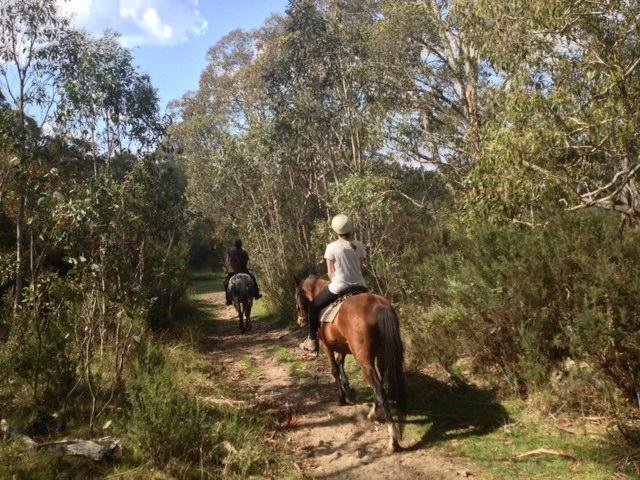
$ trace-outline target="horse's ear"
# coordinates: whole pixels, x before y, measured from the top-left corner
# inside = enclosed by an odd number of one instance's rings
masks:
[[[293,275],[293,278],[295,286],[298,287],[300,283],[300,279],[296,276],[298,275]]]

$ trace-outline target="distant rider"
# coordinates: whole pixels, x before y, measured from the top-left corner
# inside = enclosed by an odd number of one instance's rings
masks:
[[[313,300],[310,304],[308,317],[309,321],[309,331],[308,338],[299,347],[306,351],[314,352],[318,350],[318,338],[319,318],[321,310],[346,293],[366,291],[366,286],[362,271],[362,263],[367,254],[362,243],[353,239],[353,225],[351,220],[347,215],[339,214],[332,219],[331,227],[338,236],[337,240],[327,245],[324,256],[326,260],[328,275],[330,282]]]
[[[226,299],[226,305],[232,305],[232,300],[228,291],[229,281],[234,274],[241,273],[247,274],[252,278],[254,285],[254,295],[255,299],[261,298],[257,281],[253,273],[248,270],[249,255],[242,247],[242,242],[240,239],[236,239],[234,243],[235,248],[232,249],[227,252],[225,260],[225,270],[227,271],[227,275],[224,281],[224,287]]]

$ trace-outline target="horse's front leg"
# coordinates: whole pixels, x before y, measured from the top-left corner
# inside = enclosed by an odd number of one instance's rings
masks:
[[[344,363],[345,365],[346,354],[339,353],[337,360],[339,372],[341,386],[341,390],[351,403],[355,403],[355,390],[351,389],[350,384],[345,370]]]
[[[339,405],[346,405],[346,396],[341,384],[340,373],[339,367],[335,357],[334,353],[328,346],[324,341],[320,341],[320,344],[327,356],[331,367],[331,371],[335,381],[338,390],[339,398]]]

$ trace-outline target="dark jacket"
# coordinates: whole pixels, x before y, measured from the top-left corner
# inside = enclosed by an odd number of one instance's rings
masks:
[[[246,251],[241,248],[235,248],[228,251],[227,256],[226,263],[228,271],[232,273],[239,273],[248,271],[248,265],[249,257]]]

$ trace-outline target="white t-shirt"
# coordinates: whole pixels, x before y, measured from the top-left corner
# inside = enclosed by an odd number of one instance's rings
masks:
[[[338,294],[348,287],[355,286],[365,286],[365,282],[361,270],[361,259],[366,258],[366,252],[362,243],[354,240],[350,242],[345,240],[339,239],[327,245],[324,256],[325,259],[334,261],[335,269],[334,275],[328,287],[332,293]]]

